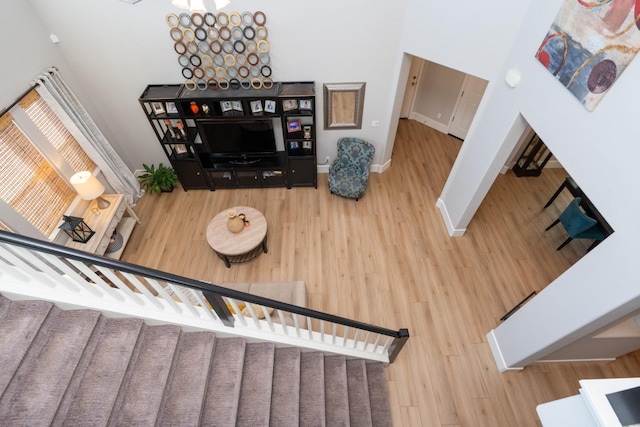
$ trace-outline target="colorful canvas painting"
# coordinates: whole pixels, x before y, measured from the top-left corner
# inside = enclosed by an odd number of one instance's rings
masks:
[[[545,38],[536,53],[536,57],[587,109],[592,112],[640,49],[640,0],[565,0]]]

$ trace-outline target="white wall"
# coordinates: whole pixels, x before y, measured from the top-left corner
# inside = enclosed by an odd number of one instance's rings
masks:
[[[432,62],[426,61],[418,85],[413,112],[425,118],[429,121],[424,123],[431,125],[437,125],[437,129],[443,129],[448,132],[449,123],[454,112],[454,108],[465,78],[466,74]]]
[[[490,81],[501,68],[505,57],[509,51],[514,36],[518,31],[530,0],[495,0],[488,2],[481,2],[473,0],[461,0],[445,2],[434,0],[411,0],[408,7],[402,45],[404,51],[414,55]]]
[[[147,84],[182,83],[183,79],[165,20],[166,14],[181,12],[172,6],[170,0],[143,0],[133,5],[117,0],[30,0],[43,22],[47,32],[55,33],[60,39],[58,47],[80,79],[89,96],[82,101],[95,101],[97,108],[91,112],[101,117],[102,129],[132,170],[140,167],[141,163],[168,162],[142,112],[137,100]],[[294,0],[271,2],[246,0],[226,6],[225,12],[262,10],[266,15],[273,79],[277,81],[316,80],[317,107],[322,108],[322,83],[353,82],[366,82],[363,129],[322,131],[323,116],[321,112],[317,115],[318,131],[318,158],[334,157],[338,138],[349,135],[369,140],[377,147],[374,163],[383,163],[393,101],[394,72],[401,33],[397,31],[380,31],[384,28],[402,28],[406,0],[396,2],[392,9],[382,0],[357,0],[346,2],[335,0],[302,3]],[[4,6],[6,18],[21,22],[9,7]],[[21,71],[22,78],[27,79],[37,71]],[[0,27],[1,38],[14,36]],[[373,120],[381,122],[379,127],[370,127]],[[20,60],[7,62],[19,68]],[[40,53],[27,51],[26,56]],[[205,0],[210,7],[214,2]]]
[[[542,0],[532,5],[503,65],[490,84],[473,125],[440,197],[454,229],[464,230],[514,147],[523,127],[522,115],[536,131],[570,174],[580,185],[615,230],[615,233],[547,287],[519,311],[492,332],[493,348],[506,367],[522,367],[628,315],[640,307],[640,273],[636,267],[637,243],[640,239],[637,212],[640,207],[640,194],[637,190],[638,175],[636,161],[640,153],[640,136],[635,109],[640,75],[640,60],[636,59],[626,70],[594,112],[590,113],[533,57],[563,0]],[[502,79],[509,68],[516,68],[523,76],[518,88],[510,89]],[[451,52],[444,65],[459,63],[458,52]],[[478,11],[475,20],[484,22],[491,17]]]

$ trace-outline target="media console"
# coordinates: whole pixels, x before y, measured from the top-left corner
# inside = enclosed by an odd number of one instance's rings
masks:
[[[140,97],[139,102],[163,149],[180,180],[184,190],[234,188],[312,186],[317,188],[316,140],[315,135],[315,82],[277,82],[267,88],[230,88],[226,90],[187,90],[183,84],[148,85]]]

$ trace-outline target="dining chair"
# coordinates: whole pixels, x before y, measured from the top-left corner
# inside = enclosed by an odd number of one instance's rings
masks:
[[[572,239],[583,239],[604,240],[604,234],[598,226],[598,222],[594,219],[588,216],[580,207],[581,198],[576,196],[560,215],[558,219],[548,226],[545,231],[550,229],[559,223],[563,225],[569,237],[556,249],[559,250],[566,246]]]

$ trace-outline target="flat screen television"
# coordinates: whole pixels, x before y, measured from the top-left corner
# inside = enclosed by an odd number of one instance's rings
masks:
[[[262,119],[255,118],[248,120],[241,119],[229,120],[215,120],[197,121],[201,137],[211,154],[211,159],[240,163],[255,163],[264,158],[271,158],[277,156],[276,142],[272,118],[266,118]]]

